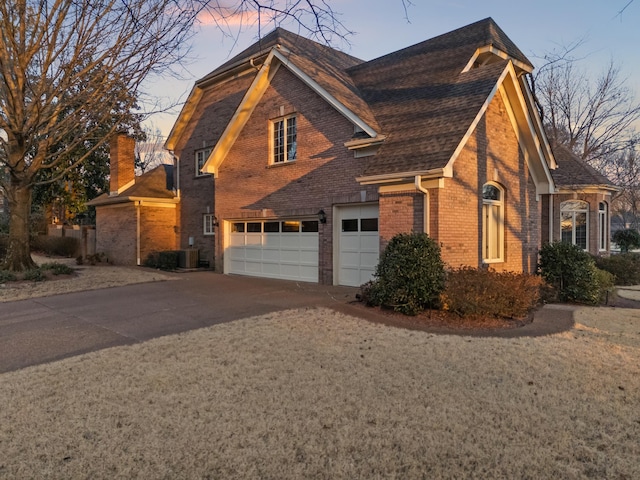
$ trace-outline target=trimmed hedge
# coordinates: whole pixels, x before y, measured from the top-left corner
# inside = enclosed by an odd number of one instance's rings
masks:
[[[640,254],[634,253],[622,253],[620,254],[614,254],[607,257],[595,257],[594,259],[597,267],[612,274],[616,285],[640,285]]]
[[[522,318],[535,308],[540,299],[543,280],[539,276],[522,273],[510,272],[498,272],[488,269],[478,269],[470,267],[464,267],[447,272],[447,287],[442,295],[442,307],[461,316],[489,316],[505,318]]]

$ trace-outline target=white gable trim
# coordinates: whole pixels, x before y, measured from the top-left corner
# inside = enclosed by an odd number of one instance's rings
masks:
[[[464,73],[472,69],[474,65],[480,56],[486,53],[490,53],[496,56],[505,60],[510,60],[514,65],[530,74],[533,70],[530,66],[510,56],[505,52],[499,49],[492,45],[488,45],[477,49],[472,57],[462,71]]]
[[[279,51],[274,49],[274,56],[280,60],[290,71],[325,100],[335,109],[355,125],[360,128],[372,138],[376,138],[378,133],[357,115],[340,102],[308,75],[294,64],[290,62],[288,58]]]
[[[547,162],[538,137],[544,134],[542,128],[537,131],[523,95],[517,77],[513,64],[510,61],[484,103],[444,169],[447,176],[453,176],[453,165],[481,120],[498,91],[502,91],[506,98],[515,100],[516,104],[510,101],[508,103],[511,120],[528,163],[529,171],[536,171],[539,175],[533,175],[537,194],[554,193],[554,185]],[[529,162],[537,161],[541,166],[532,169],[533,165]],[[520,107],[520,115],[517,115],[514,109],[516,105]],[[529,140],[521,138],[521,134],[527,136]],[[510,88],[506,80],[510,79]],[[531,153],[536,153],[533,159]]]
[[[202,173],[209,173],[218,176],[218,170],[243,128],[255,109],[279,67],[279,63],[272,64],[275,53],[275,49],[270,53],[254,79],[235,112],[219,139],[202,168]]]
[[[203,90],[199,86],[194,86],[191,91],[176,121],[173,126],[164,146],[167,150],[171,151],[175,150],[178,139],[182,134],[193,114],[203,94]]]

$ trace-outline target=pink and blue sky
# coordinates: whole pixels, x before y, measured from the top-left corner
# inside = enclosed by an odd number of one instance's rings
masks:
[[[541,65],[544,54],[583,39],[583,44],[575,54],[585,58],[581,64],[592,76],[607,68],[611,59],[620,67],[627,83],[636,93],[636,99],[640,97],[640,0],[542,0],[525,2],[517,0],[449,0],[413,0],[408,9],[408,22],[400,0],[327,0],[340,15],[340,21],[355,34],[349,36],[349,44],[337,43],[338,47],[363,60],[369,60],[449,31],[487,17],[492,17],[535,65]],[[227,37],[211,22],[205,18],[193,39],[191,55],[193,59],[186,67],[183,81],[172,78],[157,78],[149,87],[150,93],[174,100],[184,101],[194,82],[257,40],[258,26],[245,24],[235,40]],[[161,130],[164,135],[168,134],[179,111],[179,105],[172,113],[152,116],[149,122]],[[274,24],[264,24],[261,33],[267,33],[274,28]],[[284,23],[280,26],[297,32],[296,25]]]

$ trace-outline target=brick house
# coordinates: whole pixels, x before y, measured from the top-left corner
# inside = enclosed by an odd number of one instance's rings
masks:
[[[116,135],[110,143],[110,191],[87,203],[96,207],[96,252],[105,253],[109,260],[122,265],[141,265],[150,252],[165,250],[175,250],[177,246],[178,199],[174,191],[173,165],[161,165],[136,178],[134,165],[135,151],[135,140],[125,135]]]
[[[598,177],[591,186],[582,183],[579,191],[566,184],[558,191],[552,173],[559,165],[546,137],[525,77],[534,66],[490,18],[367,62],[278,28],[196,83],[165,145],[175,158],[179,196],[178,243],[181,248],[192,245],[221,272],[345,285],[360,285],[372,277],[380,251],[399,232],[426,232],[441,245],[443,258],[449,265],[489,266],[497,270],[534,271],[541,242],[550,239],[569,239],[567,223],[569,216],[568,203],[576,195],[588,204],[589,245],[597,245],[599,221],[608,233],[609,211],[600,219],[600,203],[607,203],[613,187]],[[570,242],[581,243],[580,216],[573,210]]]

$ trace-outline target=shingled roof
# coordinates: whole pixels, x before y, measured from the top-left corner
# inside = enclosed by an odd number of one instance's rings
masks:
[[[349,72],[388,137],[376,156],[368,165],[364,175],[373,175],[444,168],[507,66],[508,60],[499,60],[481,67],[463,71],[478,49],[484,47],[495,47],[530,68],[531,63],[495,23],[490,17],[478,22],[351,68]]]
[[[571,189],[576,188],[596,186],[602,187],[606,189],[617,190],[619,189],[606,177],[597,171],[568,148],[563,145],[553,145],[552,148],[558,166],[557,170],[552,171],[552,176],[557,187]]]
[[[497,90],[500,81],[510,74],[512,84],[519,83],[518,76],[533,69],[532,64],[490,17],[477,22],[370,61],[365,61],[279,28],[273,31],[198,81],[167,142],[167,148],[173,148],[202,95],[216,94],[211,87],[224,80],[235,79],[249,71],[258,72],[270,55],[274,56],[364,131],[353,136],[364,141],[370,136],[378,144],[383,141],[375,156],[368,157],[362,179],[376,181],[377,176],[434,171],[448,167],[465,139]],[[541,181],[552,182],[547,170],[554,162],[545,142],[541,151],[536,154],[545,165],[538,168]],[[217,146],[205,167],[212,174],[226,154],[225,148]],[[532,107],[524,99],[520,109],[531,114]],[[538,148],[535,140],[529,140],[530,148]],[[541,128],[529,134],[532,139]],[[523,128],[532,128],[527,123]]]
[[[361,96],[353,80],[347,73],[348,69],[364,61],[335,49],[300,36],[281,28],[277,28],[251,46],[232,58],[197,82],[203,85],[237,66],[244,64],[252,60],[258,60],[266,55],[275,47],[279,47],[282,54],[290,62],[309,76],[337,100],[376,130],[379,128],[375,118],[371,111],[370,107]]]
[[[101,195],[86,204],[96,206],[128,202],[138,199],[169,200],[175,200],[173,172],[173,165],[163,164],[139,176],[135,177],[135,183],[130,187],[117,195],[110,195],[107,193]]]

